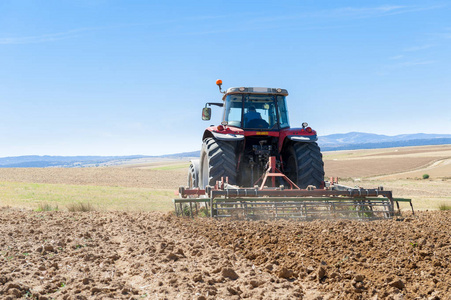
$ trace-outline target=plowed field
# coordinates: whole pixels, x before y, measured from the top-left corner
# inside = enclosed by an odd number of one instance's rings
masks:
[[[451,243],[449,229],[451,225],[451,212],[421,212],[414,216],[408,216],[402,220],[389,220],[368,222],[348,221],[318,221],[310,222],[264,221],[249,222],[243,221],[176,218],[172,214],[127,212],[35,212],[8,208],[0,210],[0,299],[28,298],[33,299],[308,299],[448,299],[451,292]]]

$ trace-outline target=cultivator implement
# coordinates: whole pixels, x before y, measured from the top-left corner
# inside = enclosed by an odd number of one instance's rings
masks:
[[[204,189],[188,189],[180,186],[179,193],[181,199],[174,199],[175,212],[179,216],[187,215],[192,217],[201,211],[204,215],[216,218],[221,218],[225,217],[241,219],[300,219],[304,220],[321,219],[349,219],[368,220],[392,218],[400,213],[399,202],[409,202],[413,213],[413,208],[410,199],[392,198],[392,191],[386,191],[381,187],[373,189],[355,188],[345,186],[338,184],[338,178],[332,178],[319,189],[312,187],[301,189],[294,184],[282,173],[270,165],[267,171],[260,179],[262,185],[251,188],[242,188],[228,184],[226,178],[222,178],[214,187],[208,186]],[[283,186],[274,187],[276,178],[282,178],[291,187],[287,189]],[[273,184],[273,188],[265,185],[269,178]]]
[[[291,189],[287,190],[282,187],[273,189],[245,188],[239,188],[225,184],[218,187],[209,187],[205,190],[179,188],[180,199],[174,199],[175,212],[179,216],[186,215],[193,216],[202,211],[205,215],[217,218],[226,217],[245,219],[302,219],[306,220],[317,219],[352,219],[367,220],[391,218],[399,213],[399,202],[409,202],[412,207],[410,199],[392,198],[392,191],[385,191],[381,188],[373,189],[351,188],[336,184],[328,184],[328,188],[320,189]],[[192,198],[193,195],[199,195],[203,197]],[[398,207],[395,212],[395,203]]]

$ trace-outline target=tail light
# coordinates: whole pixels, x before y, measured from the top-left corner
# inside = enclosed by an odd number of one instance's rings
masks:
[[[307,127],[306,130],[308,133],[312,133],[312,131],[313,131],[311,127]]]
[[[218,131],[223,131],[225,129],[223,125],[218,125],[217,128]]]

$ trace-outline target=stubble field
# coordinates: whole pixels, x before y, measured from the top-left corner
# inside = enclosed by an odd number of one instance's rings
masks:
[[[170,212],[176,187],[185,184],[186,162],[119,168],[53,169],[0,169],[0,264],[0,299],[7,299],[222,299],[450,299],[451,289],[451,240],[449,231],[451,220],[450,210],[438,211],[440,205],[450,205],[450,146],[442,146],[334,152],[324,154],[327,176],[339,176],[346,184],[370,187],[381,185],[393,190],[396,197],[412,197],[415,208],[429,209],[415,212],[414,216],[405,210],[402,218],[368,222],[327,220],[307,222],[271,221],[247,222],[243,221],[177,218]],[[67,208],[76,203],[89,203],[94,211],[68,213]],[[38,211],[45,207],[59,211]],[[431,179],[421,179],[426,172]]]

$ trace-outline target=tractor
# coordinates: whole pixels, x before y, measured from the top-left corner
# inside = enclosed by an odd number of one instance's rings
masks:
[[[176,215],[180,216],[184,215],[195,216],[203,209],[203,214],[216,218],[227,217],[237,217],[254,220],[264,218],[277,219],[282,218],[289,219],[346,218],[364,220],[390,218],[400,214],[399,202],[409,202],[413,212],[413,207],[410,199],[393,198],[391,191],[387,191],[380,187],[370,189],[344,186],[338,183],[338,178],[332,177],[327,181],[324,180],[324,165],[317,141],[317,133],[305,121],[300,128],[290,128],[286,98],[288,94],[287,90],[279,88],[235,87],[222,91],[222,81],[218,80],[219,91],[223,93],[222,102],[207,102],[202,111],[202,120],[211,120],[211,106],[223,107],[222,121],[220,125],[212,125],[203,132],[200,159],[191,160],[188,172],[188,186],[180,187],[178,193],[181,198],[173,200]],[[396,202],[398,210],[397,215],[394,206]]]
[[[223,93],[222,102],[207,102],[202,111],[202,119],[207,121],[211,119],[211,106],[223,107],[222,121],[220,125],[212,125],[203,132],[200,160],[192,160],[188,171],[188,187],[204,189],[208,186],[213,186],[223,178],[227,178],[228,184],[244,187],[252,187],[262,178],[270,157],[275,157],[276,167],[301,189],[311,186],[318,188],[324,187],[324,166],[320,149],[317,143],[317,133],[305,121],[300,128],[290,128],[286,97],[288,93],[286,89],[276,88],[246,87],[232,87],[223,92],[221,88],[222,80],[217,80],[219,91]],[[288,184],[281,176],[277,185]]]

